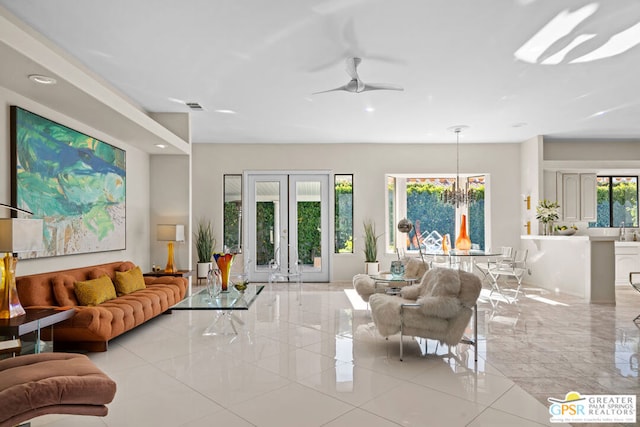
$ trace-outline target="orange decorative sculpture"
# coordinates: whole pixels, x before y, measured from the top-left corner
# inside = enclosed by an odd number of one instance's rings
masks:
[[[234,259],[234,254],[226,253],[215,253],[213,255],[216,262],[221,273],[222,283],[222,292],[226,292],[228,290],[228,286],[231,267]]]
[[[466,215],[463,214],[461,218],[460,230],[459,231],[458,236],[455,242],[455,248],[458,250],[466,251],[471,249],[471,241],[467,233],[467,228]]]
[[[445,234],[443,237],[442,242],[442,250],[444,254],[449,254],[449,251],[450,247],[451,247],[449,234]]]

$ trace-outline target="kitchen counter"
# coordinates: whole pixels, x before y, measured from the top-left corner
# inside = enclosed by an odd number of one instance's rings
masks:
[[[617,241],[617,236],[596,236],[590,235],[554,236],[522,235],[521,239],[523,248],[528,250],[528,262],[530,273],[525,278],[525,283],[531,285],[580,297],[591,303],[615,303],[615,243],[626,243]]]
[[[557,235],[544,236],[546,235],[521,235],[521,240],[558,240],[560,241],[567,240],[598,241],[618,241],[618,236],[606,236],[584,235],[574,235],[569,236]],[[622,243],[636,243],[640,244],[640,242],[619,242]]]
[[[631,247],[636,247],[640,246],[640,241],[619,241],[619,240],[615,242],[615,246],[618,247],[626,247],[624,246]]]

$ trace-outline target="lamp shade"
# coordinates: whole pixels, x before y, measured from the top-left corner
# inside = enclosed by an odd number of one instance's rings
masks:
[[[8,219],[0,219],[0,252],[16,253],[21,252],[39,251],[43,249],[43,223],[42,219],[6,218]]]
[[[184,225],[180,224],[157,224],[157,241],[175,241],[180,242],[185,241],[185,236]]]

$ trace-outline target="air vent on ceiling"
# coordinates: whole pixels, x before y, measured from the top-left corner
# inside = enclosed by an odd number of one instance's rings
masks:
[[[185,103],[191,110],[198,111],[204,111],[204,109],[199,103],[195,102],[187,102]]]

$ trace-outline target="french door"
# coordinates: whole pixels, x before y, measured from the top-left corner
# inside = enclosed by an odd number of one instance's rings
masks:
[[[244,240],[243,246],[248,256],[246,268],[249,274],[249,280],[259,282],[267,282],[271,263],[276,263],[283,268],[297,264],[301,271],[303,282],[328,282],[330,275],[329,238],[330,234],[329,225],[329,173],[312,173],[252,172],[244,172],[243,177],[247,191]]]

